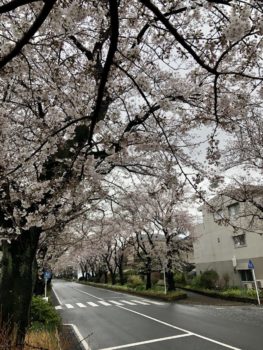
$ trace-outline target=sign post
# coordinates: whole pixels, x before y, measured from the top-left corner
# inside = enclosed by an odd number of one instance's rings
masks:
[[[248,269],[251,269],[252,271],[253,278],[255,285],[255,287],[257,295],[258,305],[260,305],[260,301],[258,289],[256,279],[254,268],[254,265],[251,259],[250,261],[249,259],[248,264]]]
[[[167,294],[167,290],[166,277],[166,273],[167,261],[165,258],[162,262],[163,268],[163,273],[164,287],[164,291],[165,295]]]
[[[49,271],[45,271],[44,274],[45,290],[45,294],[44,298],[47,302],[48,299],[47,294],[47,282],[51,277],[51,272]]]

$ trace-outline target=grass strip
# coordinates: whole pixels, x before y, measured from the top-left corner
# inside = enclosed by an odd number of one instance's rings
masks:
[[[78,281],[78,283],[88,285],[95,287],[111,290],[139,296],[148,297],[160,300],[169,301],[169,302],[187,298],[187,294],[181,291],[177,291],[169,292],[165,295],[163,291],[145,290],[138,290],[119,285],[113,285],[98,283],[82,281]]]
[[[213,290],[202,288],[188,286],[182,285],[177,284],[176,286],[184,290],[189,291],[195,292],[206,296],[228,300],[241,302],[257,304],[258,302],[256,297],[247,295],[247,294],[246,290],[236,289],[230,289],[222,291]],[[261,298],[260,297],[262,303],[263,301],[261,296]]]

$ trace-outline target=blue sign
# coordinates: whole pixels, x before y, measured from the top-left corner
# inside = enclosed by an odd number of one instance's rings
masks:
[[[249,259],[248,264],[248,269],[254,269],[254,265],[251,259],[250,261]]]
[[[47,280],[48,280],[52,277],[52,273],[49,271],[45,271],[44,274],[44,279]]]

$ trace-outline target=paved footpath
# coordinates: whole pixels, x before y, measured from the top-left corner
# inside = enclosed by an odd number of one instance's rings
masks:
[[[140,350],[224,350],[228,349],[237,350],[261,350],[263,342],[263,309],[252,305],[239,306],[199,305],[185,305],[177,303],[161,302],[149,299],[136,297],[130,295],[97,288],[76,283],[54,280],[53,288],[58,301],[56,307],[62,317],[64,324],[71,324],[82,343],[84,350],[113,350],[117,349]]]

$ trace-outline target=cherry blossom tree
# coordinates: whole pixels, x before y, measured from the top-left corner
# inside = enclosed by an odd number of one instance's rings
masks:
[[[34,279],[33,268],[40,235],[56,231],[59,235],[68,221],[83,210],[85,203],[107,196],[100,182],[117,168],[130,172],[155,176],[168,173],[165,164],[157,161],[160,154],[172,157],[180,175],[197,190],[196,181],[188,173],[197,168],[201,176],[210,175],[209,170],[191,158],[191,147],[195,146],[189,134],[192,129],[208,124],[211,128],[207,153],[211,168],[220,161],[217,143],[217,132],[220,128],[231,132],[238,121],[243,120],[257,107],[261,95],[262,1],[206,0],[193,1],[107,0],[95,1],[73,0],[1,0],[0,5],[1,24],[0,80],[1,92],[0,123],[1,127],[0,174],[0,225],[3,255],[0,285],[0,301],[3,321],[11,318],[13,325],[12,330],[17,343],[22,343],[28,323],[28,314]]]
[[[168,285],[168,290],[174,290],[173,273],[174,269],[182,269],[184,265],[187,265],[187,253],[192,251],[192,243],[193,221],[189,213],[186,208],[187,199],[185,185],[179,181],[174,176],[173,181],[165,179],[156,179],[155,181],[147,182],[143,181],[133,193],[129,193],[129,195],[124,206],[127,211],[127,222],[133,227],[134,233],[131,241],[140,260],[144,263],[144,267],[146,276],[146,289],[151,288],[151,274],[153,267],[161,270],[166,269],[166,274]]]

